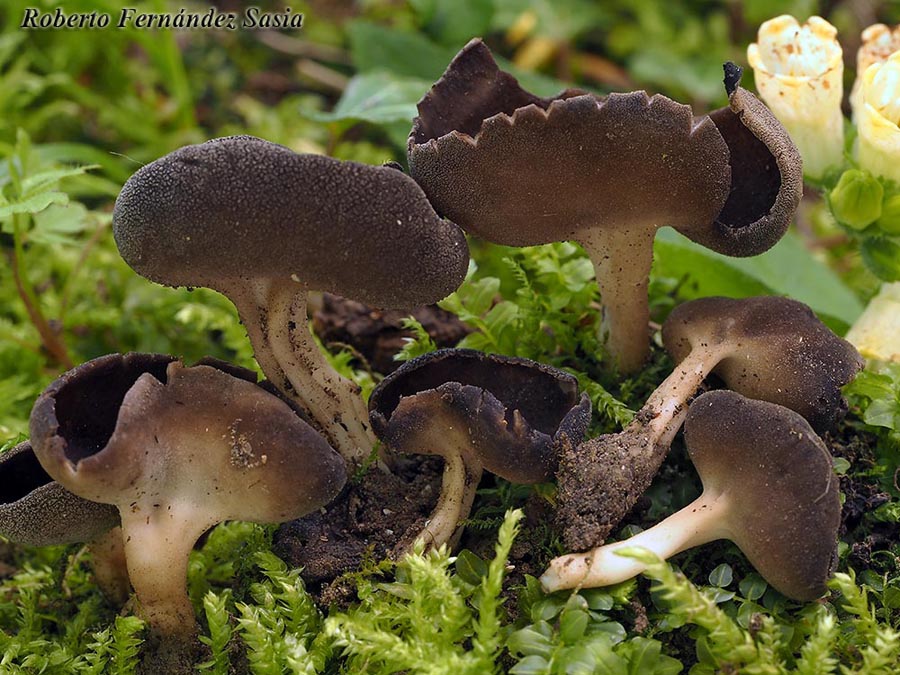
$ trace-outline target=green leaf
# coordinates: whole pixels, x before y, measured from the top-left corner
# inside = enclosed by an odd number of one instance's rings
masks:
[[[379,124],[387,124],[397,122],[411,123],[416,114],[416,104],[430,86],[430,81],[406,77],[383,71],[374,71],[357,75],[353,77],[333,110],[329,113],[310,113],[309,117],[317,121],[363,121]]]
[[[534,655],[525,657],[509,670],[511,675],[549,675],[550,671],[548,662],[541,656]]]
[[[81,175],[90,170],[98,167],[94,166],[69,167],[54,169],[50,169],[30,175],[23,179],[21,187],[23,196],[28,197],[33,196],[35,193],[40,192],[66,178]]]
[[[401,31],[357,19],[347,24],[347,34],[349,39],[352,60],[357,69],[361,71],[386,70],[396,75],[424,79],[430,82],[439,78],[462,44],[458,48],[441,46],[434,43],[420,33]]]
[[[656,239],[654,268],[655,274],[687,280],[680,290],[683,298],[687,300],[712,295],[723,295],[729,297],[745,297],[770,294],[785,295],[809,305],[829,327],[842,333],[862,313],[862,305],[858,299],[829,268],[812,256],[805,248],[797,235],[789,231],[776,246],[761,255],[749,258],[731,258],[711,251],[689,240],[672,229],[666,228],[659,232]]]
[[[733,571],[730,565],[723,563],[712,570],[709,576],[709,582],[714,586],[720,588],[724,588],[731,584],[733,580]]]
[[[895,240],[881,237],[870,237],[863,241],[860,248],[862,259],[866,265],[878,278],[888,282],[900,281],[900,246]]]
[[[53,204],[66,205],[69,200],[68,195],[62,192],[54,191],[41,193],[20,201],[15,202],[5,206],[0,207],[0,220],[8,218],[12,215],[16,214],[29,213],[34,214],[42,211]]]
[[[587,612],[579,609],[569,609],[561,615],[560,624],[560,638],[563,643],[568,644],[573,644],[582,638],[587,628],[590,617]]]
[[[474,585],[481,583],[482,579],[488,572],[488,567],[485,561],[468,549],[464,549],[458,554],[455,565],[457,573],[460,578],[467,583]]]
[[[494,11],[494,0],[411,0],[411,4],[415,7],[427,24],[428,31],[445,44],[464,44],[469,38],[487,33]]]
[[[485,277],[485,278],[469,283],[460,291],[466,306],[471,313],[477,316],[482,316],[490,309],[500,289],[500,279],[493,277]]]

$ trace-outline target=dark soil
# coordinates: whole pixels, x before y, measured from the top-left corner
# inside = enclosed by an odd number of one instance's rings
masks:
[[[322,297],[322,306],[313,315],[313,330],[326,345],[348,345],[366,360],[371,370],[387,375],[401,364],[392,359],[403,347],[405,338],[412,337],[414,333],[401,327],[401,320],[411,315],[420,322],[439,348],[453,347],[472,330],[454,315],[433,305],[416,308],[411,311],[377,310],[361,303],[326,293]]]
[[[879,567],[872,555],[879,551],[890,550],[900,538],[900,524],[874,521],[866,516],[892,499],[884,489],[883,478],[877,474],[874,451],[877,441],[877,437],[842,423],[836,432],[826,435],[825,440],[834,455],[849,460],[852,465],[852,475],[840,476],[840,487],[845,499],[842,509],[840,535],[845,541],[852,542],[849,559],[855,570]],[[896,486],[896,477],[890,477],[893,481]]]
[[[443,464],[439,458],[420,456],[399,456],[390,474],[373,467],[359,481],[351,481],[341,494],[325,508],[298,520],[283,525],[275,532],[274,551],[290,565],[303,568],[308,590],[323,604],[345,605],[354,599],[356,585],[340,576],[359,570],[364,561],[377,561],[395,557],[414,541],[434,507],[440,490]]]
[[[602,544],[648,489],[667,450],[663,447],[651,447],[648,439],[639,431],[605,434],[575,446],[569,442],[562,447],[557,477],[559,486],[556,525],[561,532],[564,545],[568,551],[583,551]]]

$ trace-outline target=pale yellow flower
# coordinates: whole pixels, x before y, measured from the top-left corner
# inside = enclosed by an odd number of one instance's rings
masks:
[[[761,24],[756,42],[748,46],[748,59],[754,70],[757,89],[763,99],[786,128],[801,152],[805,173],[812,177],[820,177],[829,166],[842,164],[843,140],[843,117],[841,111],[843,64],[841,47],[836,38],[836,28],[822,18],[814,16],[801,26],[793,16],[783,15]]]
[[[881,288],[879,293],[873,298],[847,334],[846,339],[852,343],[864,357],[871,360],[900,362],[900,310],[900,283],[886,283]]]
[[[861,76],[859,108],[857,112],[858,142],[858,160],[861,167],[875,174],[900,183],[900,99],[900,51],[894,53],[883,63],[876,63],[869,66]]]
[[[854,120],[857,116],[857,110],[859,106],[860,86],[863,74],[870,65],[882,63],[893,53],[900,50],[900,24],[893,29],[883,24],[875,24],[865,29],[861,35],[862,43],[857,53],[856,71],[857,77],[851,93],[850,100],[854,113]]]

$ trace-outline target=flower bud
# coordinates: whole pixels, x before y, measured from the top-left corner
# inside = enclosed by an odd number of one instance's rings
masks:
[[[896,182],[900,183],[900,105],[900,51],[893,53],[883,64],[871,64],[862,75],[860,85],[860,105],[857,111],[858,141],[858,159],[860,166],[875,174]]]
[[[783,15],[764,22],[759,28],[757,42],[748,46],[748,59],[754,71],[757,88],[761,96],[785,127],[800,150],[807,176],[821,178],[827,168],[842,163],[843,143],[843,117],[841,111],[843,64],[841,47],[836,38],[836,29],[821,17],[813,16],[801,27],[793,16]]]
[[[890,235],[900,235],[900,194],[896,194],[888,198],[883,202],[881,215],[877,221],[878,228],[884,233]]]
[[[858,118],[858,111],[860,104],[860,88],[862,76],[870,65],[884,63],[892,54],[900,49],[900,24],[892,30],[884,24],[874,24],[863,31],[861,37],[862,43],[857,53],[856,71],[857,75],[850,97],[850,101],[853,109],[854,121]]]
[[[832,210],[835,216],[842,224],[857,230],[862,230],[880,217],[882,209],[883,188],[879,181],[865,171],[850,169],[843,173],[837,185],[831,192],[829,196]]]

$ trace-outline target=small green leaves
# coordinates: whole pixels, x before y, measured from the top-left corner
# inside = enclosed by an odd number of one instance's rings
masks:
[[[401,326],[406,329],[412,331],[414,335],[410,338],[404,338],[404,344],[400,352],[394,355],[394,360],[399,361],[408,361],[436,350],[437,346],[425,328],[414,317],[410,316],[401,320]]]
[[[882,210],[882,202],[884,191],[880,182],[868,172],[857,169],[849,169],[844,172],[835,188],[831,192],[829,197],[833,213],[840,222],[855,230],[862,230],[880,217]]]

